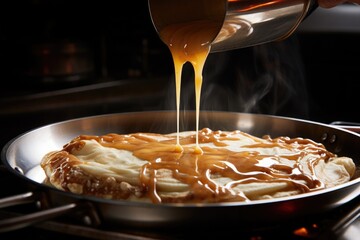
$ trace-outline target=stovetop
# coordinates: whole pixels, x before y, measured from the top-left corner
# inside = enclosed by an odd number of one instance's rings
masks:
[[[350,202],[336,209],[321,215],[308,216],[293,222],[280,223],[264,226],[254,226],[250,228],[246,228],[240,225],[236,228],[230,227],[226,229],[222,228],[199,231],[186,229],[176,230],[163,229],[154,231],[145,231],[141,229],[128,229],[119,227],[118,229],[108,229],[104,227],[91,227],[81,221],[66,217],[52,219],[27,227],[12,231],[0,232],[0,239],[15,239],[26,236],[27,239],[50,239],[54,240],[61,239],[137,239],[186,239],[191,237],[212,238],[234,238],[254,240],[279,239],[328,239],[351,240],[356,239],[360,234],[360,196]],[[157,108],[157,103],[165,98],[166,92],[164,88],[166,81],[149,82],[144,80],[117,82],[109,82],[86,86],[42,93],[26,94],[22,97],[10,97],[0,100],[0,112],[1,120],[7,127],[0,137],[0,143],[4,143],[14,136],[34,127],[69,118],[80,117],[89,113],[100,114],[105,112],[116,111],[120,108],[127,111]],[[23,182],[0,165],[0,181],[2,185],[0,192],[0,198],[3,198],[27,192],[27,188]],[[36,205],[26,205],[0,209],[0,221],[16,215],[21,215],[38,210]],[[71,108],[67,105],[71,98]],[[56,103],[56,110],[51,110]],[[160,93],[154,96],[154,92]],[[26,117],[26,123],[22,120]],[[133,90],[136,94],[129,91]]]
[[[15,239],[26,236],[27,239],[50,239],[54,240],[61,239],[125,239],[133,240],[138,239],[186,239],[190,237],[213,238],[234,238],[254,240],[279,239],[297,239],[301,240],[310,239],[323,239],[356,240],[360,233],[360,195],[358,197],[340,207],[320,215],[308,216],[300,219],[294,222],[278,223],[265,226],[255,226],[252,228],[243,228],[240,223],[237,228],[231,227],[227,228],[203,229],[201,231],[182,229],[166,229],[156,230],[130,229],[119,226],[119,228],[96,227],[92,227],[83,222],[77,220],[70,216],[64,216],[45,221],[25,227],[10,231],[0,232],[0,238],[4,240],[9,239]],[[1,166],[0,171],[0,180],[3,184],[3,189],[0,193],[0,197],[3,198],[24,193],[28,190],[23,181],[8,171],[5,167]],[[26,204],[18,206],[0,209],[0,221],[12,217],[36,211],[37,209],[36,204]]]

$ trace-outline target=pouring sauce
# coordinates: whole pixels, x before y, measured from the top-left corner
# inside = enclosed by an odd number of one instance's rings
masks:
[[[179,142],[179,118],[181,83],[182,70],[183,66],[186,62],[190,62],[194,68],[195,78],[196,118],[196,132],[199,132],[199,122],[200,102],[202,83],[203,79],[202,74],[203,68],[208,55],[211,49],[211,45],[220,31],[222,27],[226,11],[226,5],[227,1],[211,0],[185,0],[181,1],[171,0],[150,0],[149,5],[152,14],[152,18],[161,39],[167,45],[171,52],[174,64],[175,72],[176,100],[177,122],[177,142],[178,150],[181,151],[181,146]],[[200,154],[202,153],[198,143],[198,136],[196,136],[196,152]]]

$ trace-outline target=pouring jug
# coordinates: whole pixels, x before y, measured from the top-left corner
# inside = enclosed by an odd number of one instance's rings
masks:
[[[153,24],[158,33],[165,27],[172,24],[180,24],[186,22],[202,20],[212,20],[218,22],[218,31],[211,44],[211,52],[223,51],[247,47],[273,41],[285,39],[293,33],[305,17],[311,13],[317,6],[316,0],[165,0],[148,0],[149,10]]]

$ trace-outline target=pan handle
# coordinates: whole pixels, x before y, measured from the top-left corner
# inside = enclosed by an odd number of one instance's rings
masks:
[[[333,121],[335,122],[331,122],[330,125],[335,126],[348,130],[352,131],[356,133],[359,133],[360,135],[360,123],[349,122],[343,121]]]
[[[67,214],[76,212],[87,213],[85,214],[81,214],[85,217],[83,219],[86,224],[95,226],[100,225],[100,219],[98,214],[94,207],[90,202],[82,202],[71,203],[64,205],[47,209],[32,213],[21,215],[0,220],[0,232],[6,232],[15,230],[19,229],[36,224],[37,223]],[[36,202],[37,204],[43,202],[38,198],[42,198],[41,193],[37,194],[38,193],[29,192],[27,193],[21,194],[1,199],[0,200],[0,208],[3,208],[27,203]]]

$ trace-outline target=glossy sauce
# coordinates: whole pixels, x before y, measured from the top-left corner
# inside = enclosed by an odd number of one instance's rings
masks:
[[[148,162],[142,166],[139,177],[142,186],[148,197],[155,203],[164,202],[158,193],[156,173],[161,169],[169,169],[172,173],[172,177],[188,185],[190,194],[186,202],[215,202],[238,201],[249,201],[248,197],[241,192],[231,190],[238,184],[261,182],[265,183],[276,182],[288,182],[288,190],[296,190],[300,192],[307,192],[324,188],[324,184],[314,175],[314,168],[321,159],[326,160],[334,155],[326,150],[322,145],[307,139],[281,137],[272,139],[267,135],[263,140],[238,131],[232,132],[212,131],[208,129],[202,129],[199,133],[180,137],[179,141],[184,150],[180,152],[176,149],[176,136],[162,140],[157,140],[163,135],[151,133],[139,133],[123,135],[115,134],[110,134],[102,136],[80,136],[64,147],[67,152],[82,146],[84,140],[94,139],[104,146],[131,151],[137,157]],[[243,147],[255,150],[239,151],[232,151],[226,148],[228,141],[236,143],[241,136],[250,137],[256,142]],[[258,148],[271,149],[275,147],[292,150],[292,154],[278,155],[264,155],[254,149]],[[311,174],[305,174],[299,162],[306,154],[313,154],[317,156],[307,163]],[[218,184],[212,179],[214,175],[232,179],[224,186]],[[198,135],[203,154],[195,153],[193,146],[197,143],[194,135]],[[293,162],[292,166],[278,163],[280,157]],[[217,147],[205,146],[209,143],[213,143]]]
[[[185,62],[190,62],[194,68],[195,78],[196,118],[196,130],[198,133],[199,127],[199,120],[200,102],[202,83],[203,79],[202,74],[203,68],[207,57],[210,51],[212,43],[220,31],[222,27],[226,11],[226,7],[227,1],[223,0],[184,0],[180,2],[176,0],[149,0],[149,7],[152,14],[152,19],[163,42],[167,45],[171,52],[174,64],[175,72],[177,123],[177,142],[178,150],[181,151],[181,146],[179,142],[179,121],[181,82],[182,69]],[[196,144],[195,151],[200,154],[202,152],[198,142],[198,138],[196,135]]]

